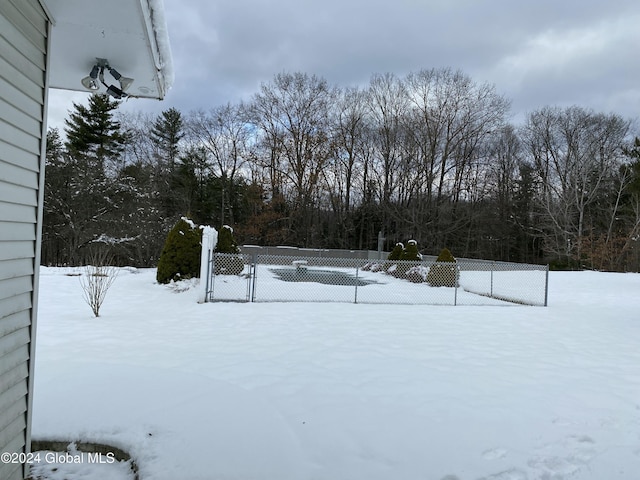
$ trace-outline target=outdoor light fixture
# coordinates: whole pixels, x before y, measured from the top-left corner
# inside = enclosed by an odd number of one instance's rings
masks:
[[[110,66],[108,60],[101,58],[96,58],[97,62],[93,67],[89,75],[81,80],[82,85],[89,90],[94,91],[98,90],[100,86],[98,81],[106,87],[106,93],[117,99],[127,97],[126,91],[134,81],[134,79],[122,76],[119,72]],[[112,77],[119,83],[119,87],[113,84],[109,85],[105,82],[105,76],[104,78],[105,68],[109,72]]]
[[[95,64],[92,69],[88,76],[84,77],[81,81],[82,85],[89,90],[95,91],[99,89],[99,85],[97,81],[98,74],[100,69],[99,65]]]

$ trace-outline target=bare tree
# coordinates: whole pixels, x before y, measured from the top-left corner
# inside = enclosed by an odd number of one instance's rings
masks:
[[[219,179],[222,186],[220,212],[220,224],[227,223],[234,224],[235,220],[232,199],[235,194],[235,183],[247,158],[247,151],[250,134],[250,129],[243,112],[243,105],[234,105],[228,104],[210,110],[206,112],[202,111],[193,112],[188,119],[189,131],[193,141],[206,150],[210,159],[212,174]]]
[[[298,241],[303,244],[307,244],[313,234],[313,207],[317,199],[322,171],[330,155],[330,139],[328,126],[329,112],[336,94],[335,89],[331,88],[324,79],[300,73],[276,75],[271,83],[263,84],[259,93],[255,95],[249,109],[252,120],[260,130],[263,140],[262,145],[267,148],[265,165],[270,169],[272,179],[273,197],[282,194],[289,197],[292,209],[290,229],[299,235]],[[283,186],[276,185],[283,179]]]
[[[489,84],[477,84],[461,72],[448,69],[430,69],[409,74],[405,82],[412,113],[406,119],[408,135],[415,146],[417,173],[421,190],[418,195],[423,210],[419,216],[422,224],[428,224],[440,237],[437,241],[442,244],[447,243],[448,237],[463,226],[464,216],[455,214],[458,203],[472,201],[474,194],[470,193],[477,184],[482,171],[479,161],[486,157],[486,143],[492,141],[505,124],[505,116],[510,103],[495,91],[495,87]]]
[[[593,224],[603,221],[596,213],[599,208],[592,208],[603,199],[602,194],[612,177],[616,175],[622,163],[622,148],[629,131],[630,123],[619,116],[600,114],[577,107],[563,109],[547,107],[529,115],[522,134],[531,161],[541,185],[538,212],[545,223],[544,244],[547,253],[563,261],[581,261],[584,237]],[[615,204],[606,208],[615,208]]]

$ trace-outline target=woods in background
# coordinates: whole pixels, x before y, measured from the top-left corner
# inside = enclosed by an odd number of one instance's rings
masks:
[[[50,129],[48,139],[42,262],[46,264],[84,264],[93,245],[108,245],[119,262],[141,266],[155,266],[167,233],[182,214],[201,224],[233,226],[238,243],[322,248],[377,249],[378,231],[384,232],[387,250],[399,241],[414,238],[425,253],[436,254],[446,246],[458,256],[626,271],[640,269],[640,142],[633,138],[630,120],[577,107],[545,107],[529,114],[519,126],[508,123],[509,102],[490,85],[477,83],[462,73],[443,68],[412,73],[401,79],[391,74],[373,75],[367,88],[345,88],[329,85],[324,79],[302,73],[279,73],[245,103],[231,104],[185,113],[172,108],[155,117],[117,113],[118,103],[103,96],[91,96],[87,106],[74,104],[63,133]]]

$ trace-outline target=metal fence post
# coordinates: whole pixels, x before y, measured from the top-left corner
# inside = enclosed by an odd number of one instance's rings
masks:
[[[545,287],[544,306],[548,306],[548,295],[549,275],[549,265],[546,265],[545,282]]]
[[[459,281],[458,282],[459,276],[459,272],[460,270],[457,264],[457,262],[452,268],[454,269],[454,306],[457,306],[457,296]]]
[[[494,277],[494,273],[495,261],[491,263],[490,278],[490,297],[493,298],[493,291]]]
[[[356,265],[355,284],[355,294],[354,303],[358,304],[357,303],[358,290],[359,272],[359,267]]]
[[[211,282],[210,297],[212,301],[215,300],[214,294],[215,286],[215,261],[217,254],[212,252],[211,256],[210,271],[209,277],[211,278]]]
[[[207,257],[207,269],[205,283],[205,297],[204,299],[205,303],[209,302],[210,300],[210,289],[209,289],[211,282],[211,271],[212,273],[211,264],[211,258],[212,254],[211,250],[208,250]]]
[[[251,289],[250,302],[255,302],[255,293],[256,285],[257,269],[258,255],[254,253],[252,257],[252,269],[250,269],[250,274],[251,276],[250,280],[251,284]]]

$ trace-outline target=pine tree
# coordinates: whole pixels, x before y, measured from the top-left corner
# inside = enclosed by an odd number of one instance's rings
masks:
[[[184,136],[184,123],[182,117],[181,112],[174,108],[170,108],[169,110],[163,111],[153,124],[150,134],[151,139],[158,149],[160,157],[165,164],[170,173],[174,170],[176,162],[180,155],[180,143]]]
[[[171,218],[179,214],[185,214],[190,211],[189,206],[185,208],[183,190],[179,187],[185,180],[179,178],[181,174],[178,170],[181,153],[181,142],[185,134],[182,114],[174,108],[161,112],[151,127],[150,138],[155,148],[156,162],[155,186],[161,206],[161,214],[166,218]]]
[[[73,103],[74,110],[70,114],[69,118],[65,120],[65,131],[67,139],[65,145],[69,155],[93,170],[95,175],[106,175],[105,169],[109,167],[107,161],[117,161],[122,153],[124,144],[127,136],[122,132],[120,123],[114,119],[114,112],[118,107],[120,103],[111,99],[108,95],[100,94],[94,94],[89,97],[88,106]]]

